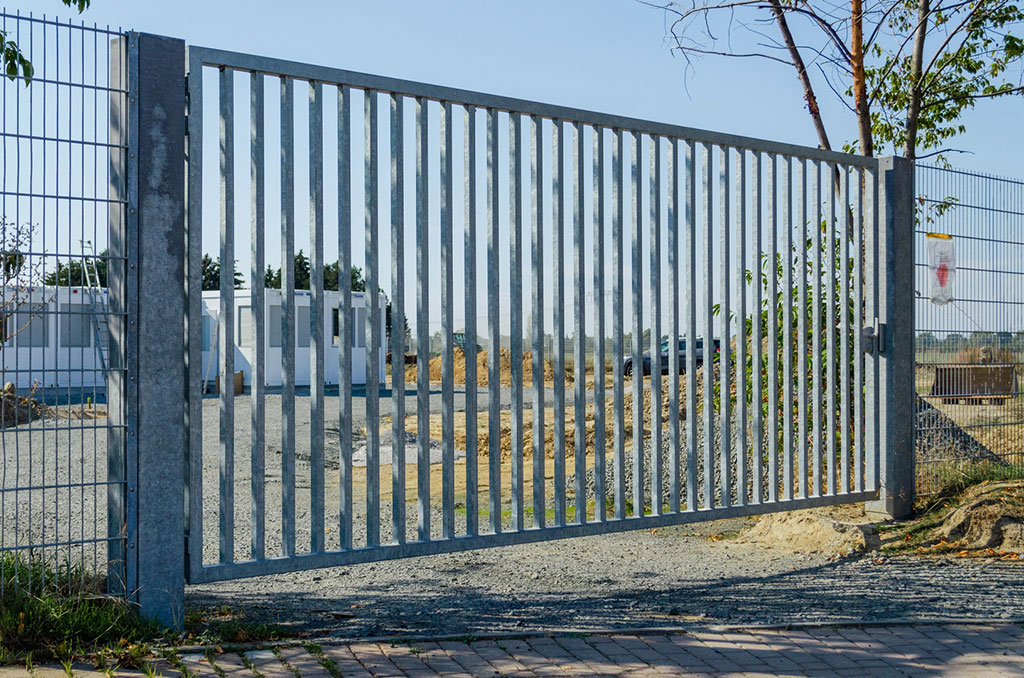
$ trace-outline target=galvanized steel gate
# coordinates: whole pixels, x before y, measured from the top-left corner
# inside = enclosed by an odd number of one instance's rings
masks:
[[[871,159],[193,46],[188,51],[188,288],[189,442],[187,576],[192,583],[876,499],[887,477],[886,509],[909,499],[899,487],[893,440],[905,448],[896,394],[905,385],[894,367],[909,321],[889,315],[904,299],[894,263],[912,224],[912,177],[902,161]],[[235,291],[234,272],[221,265],[217,337],[220,384],[231,384],[237,359],[246,365],[250,394],[236,397],[225,387],[216,401],[201,398],[203,345],[202,254],[227,262],[246,258],[243,291]],[[413,332],[393,331],[385,339],[395,367],[381,385],[373,378],[387,332],[380,304],[369,303],[364,342],[354,339],[350,266],[362,266],[367,299],[387,292],[395,328],[406,315]],[[281,265],[281,390],[266,388],[267,336],[278,322],[266,299],[267,264]],[[296,247],[309,252],[308,350],[297,344],[297,282]],[[663,337],[678,337],[691,347],[721,342],[718,358],[701,365],[696,351],[658,350]],[[366,393],[351,388],[353,344],[366,344]],[[416,397],[408,403],[402,358],[413,346]],[[440,384],[431,384],[431,328],[440,338]],[[623,375],[623,356],[639,366],[650,349],[651,377]],[[339,393],[324,390],[326,360],[339,365]],[[309,355],[309,392],[296,388],[296,362]],[[338,304],[325,302],[324,281],[335,265]],[[470,356],[456,359],[453,334],[462,329]],[[471,347],[476,339],[489,353],[480,368]]]

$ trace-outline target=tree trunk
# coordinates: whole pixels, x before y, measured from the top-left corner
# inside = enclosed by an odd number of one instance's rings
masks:
[[[797,71],[798,77],[804,90],[804,97],[822,148],[826,150],[832,150],[821,116],[816,97],[803,60],[800,54],[786,20],[784,10],[779,0],[770,0],[770,5],[783,38],[791,57],[793,64]]]
[[[916,28],[911,64],[910,83],[910,94],[905,129],[905,138],[904,157],[910,160],[916,160],[916,143],[918,132],[918,122],[921,105],[921,95],[924,47],[927,34],[927,19],[930,12],[930,0],[918,0],[918,24]]]
[[[873,141],[869,103],[867,93],[864,59],[863,30],[863,5],[862,0],[851,0],[851,67],[854,101],[858,125],[859,139],[862,156],[873,156]]]

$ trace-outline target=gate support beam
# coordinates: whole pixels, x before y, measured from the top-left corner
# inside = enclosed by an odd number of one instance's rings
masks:
[[[868,510],[894,519],[910,515],[914,498],[915,464],[914,419],[915,415],[914,364],[914,238],[915,219],[914,196],[914,163],[903,158],[885,157],[879,159],[879,205],[881,212],[877,237],[879,262],[878,273],[878,319],[886,325],[879,356],[879,393],[878,398],[880,499],[867,505]]]
[[[137,285],[129,290],[129,331],[136,330],[135,374],[131,375],[132,355],[128,358],[129,382],[135,377],[136,403],[129,402],[128,436],[135,439],[136,458],[135,474],[128,473],[129,495],[136,492],[135,539],[129,539],[128,580],[136,585],[128,592],[143,616],[180,630],[184,621],[184,490],[186,434],[185,423],[186,374],[184,365],[186,304],[184,275],[185,255],[185,44],[180,40],[146,34],[130,34],[129,45],[130,75],[135,78],[130,93],[135,120],[129,120],[137,145],[129,148],[137,155],[128,162],[137,162],[137,192],[129,191],[128,229],[138,229],[126,239],[136,247],[128,249],[128,282]],[[128,513],[129,535],[133,516]],[[136,327],[131,327],[133,307]]]

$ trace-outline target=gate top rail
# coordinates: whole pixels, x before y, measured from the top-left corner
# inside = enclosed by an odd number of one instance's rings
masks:
[[[263,74],[392,93],[413,97],[504,111],[510,113],[543,117],[658,136],[682,138],[700,143],[782,155],[872,169],[877,167],[877,159],[816,148],[688,127],[679,125],[532,101],[528,100],[353,71],[212,48],[188,46],[190,70],[201,65]]]

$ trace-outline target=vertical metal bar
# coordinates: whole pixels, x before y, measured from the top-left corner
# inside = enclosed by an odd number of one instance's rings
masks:
[[[671,376],[669,383],[670,450],[669,465],[669,510],[673,513],[680,512],[680,453],[681,449],[680,426],[680,373],[679,350],[680,320],[679,230],[682,222],[679,177],[680,168],[677,139],[671,137],[668,141],[667,179],[668,201],[668,249],[667,260],[669,279],[668,283],[670,312],[669,347],[669,372]]]
[[[842,178],[840,207],[842,228],[837,224],[838,234],[841,238],[840,265],[840,286],[837,303],[841,304],[840,315],[840,329],[839,336],[842,343],[840,350],[840,361],[841,373],[840,382],[841,414],[839,423],[841,440],[841,462],[839,466],[840,484],[839,491],[844,494],[850,491],[850,401],[851,390],[850,379],[850,289],[849,233],[845,225],[852,222],[852,214],[849,202],[849,170],[845,167],[840,167]]]
[[[353,328],[351,286],[351,223],[352,219],[351,136],[351,90],[347,85],[338,89],[338,188],[339,318],[339,486],[339,536],[341,549],[348,550],[352,548],[353,495],[352,490],[352,348]]]
[[[488,294],[488,323],[489,331],[488,354],[489,503],[489,512],[492,531],[496,534],[501,532],[500,406],[500,287],[499,252],[500,243],[499,192],[499,111],[490,108],[487,113],[488,118],[487,141],[487,206],[488,228],[487,276]]]
[[[808,169],[809,161],[802,159],[798,161],[801,180],[799,211],[797,220],[800,237],[797,247],[799,248],[798,341],[798,443],[799,447],[798,466],[798,492],[800,497],[808,497],[808,377],[807,373],[808,355],[807,335],[808,317],[808,269],[807,232],[809,211],[808,198]]]
[[[643,389],[644,369],[643,354],[642,247],[643,210],[641,193],[642,151],[642,135],[635,131],[632,135],[631,166],[631,190],[633,207],[631,276],[633,324],[631,328],[632,366],[633,437],[632,442],[633,516],[645,516],[644,480],[645,476],[645,432],[643,412]]]
[[[769,463],[768,502],[778,501],[779,478],[778,473],[779,439],[779,395],[780,387],[778,370],[779,356],[779,313],[778,278],[780,265],[778,247],[778,221],[779,213],[778,204],[779,198],[778,183],[779,170],[776,156],[772,153],[769,157],[770,168],[769,175],[768,205],[770,224],[770,265],[768,274],[769,286],[769,321],[770,355],[768,374],[769,397],[768,402],[769,424]]]
[[[417,314],[417,477],[418,541],[430,541],[430,465],[429,432],[430,411],[429,372],[429,313],[431,292],[429,277],[429,165],[428,100],[421,98],[416,98],[416,237]]]
[[[573,189],[575,208],[573,220],[574,232],[574,317],[574,405],[575,438],[574,443],[574,472],[575,522],[581,524],[587,522],[586,508],[587,504],[585,479],[587,450],[585,421],[586,413],[586,364],[585,311],[584,306],[585,286],[584,213],[585,209],[582,173],[585,145],[583,124],[577,123],[573,127],[575,150],[573,154]]]
[[[556,212],[556,217],[553,227],[553,249],[552,253],[554,354],[552,358],[554,375],[553,449],[554,463],[554,523],[558,526],[564,526],[566,513],[565,496],[565,366],[564,362],[565,344],[565,248],[564,244],[566,215],[564,175],[565,155],[564,122],[555,119],[552,123],[553,141],[553,194]]]
[[[784,355],[783,374],[783,444],[784,464],[783,491],[785,500],[793,500],[793,451],[794,415],[793,390],[794,386],[793,371],[793,313],[794,309],[793,288],[793,233],[794,229],[793,198],[793,158],[789,156],[784,159],[783,209],[786,216],[784,225],[783,298],[783,351]]]
[[[201,571],[203,564],[203,446],[202,423],[203,406],[202,335],[203,303],[202,299],[203,163],[203,89],[201,60],[189,55],[188,102],[187,253],[188,354],[188,392],[189,396],[187,420],[189,436],[187,482],[187,566],[190,577]],[[125,153],[119,149],[112,149],[109,153],[111,168],[111,188],[118,191],[116,164],[122,164]],[[115,52],[111,57],[110,86],[116,90],[120,83],[121,61]],[[109,142],[119,143],[124,116],[113,116],[110,122]],[[113,91],[110,95],[110,107],[124,107],[124,95]],[[109,209],[114,218],[107,228],[112,228],[119,222],[121,205],[111,205]],[[112,485],[108,487],[108,508],[112,504],[110,495],[115,493]],[[111,550],[124,548],[119,542],[111,542]],[[111,405],[110,411],[112,415],[119,409]],[[113,44],[119,44],[124,39],[117,39]],[[115,289],[108,281],[110,292]]]
[[[440,113],[441,163],[441,212],[440,235],[441,267],[442,348],[441,352],[442,368],[442,536],[446,539],[454,538],[454,408],[454,372],[453,326],[454,292],[453,286],[454,268],[453,234],[454,226],[454,183],[453,112],[451,102],[442,102]]]
[[[612,227],[612,239],[614,278],[613,295],[613,371],[614,455],[613,461],[614,497],[614,515],[617,520],[625,519],[625,458],[624,383],[621,361],[624,355],[623,334],[623,289],[624,285],[623,274],[625,204],[622,156],[625,143],[625,130],[614,130],[612,154],[614,213]]]
[[[325,546],[324,483],[324,387],[325,383],[324,310],[324,273],[323,132],[323,92],[321,82],[310,84],[309,99],[309,131],[310,249],[310,408],[311,551],[315,553],[323,551]]]
[[[254,353],[251,375],[251,528],[251,558],[261,561],[265,556],[265,355],[266,348],[265,303],[265,176],[265,160],[264,137],[265,132],[264,77],[261,73],[250,74],[250,125],[251,129],[250,154],[251,268],[250,272],[252,325],[251,339]]]
[[[605,132],[603,128],[595,127],[593,131],[593,172],[592,177],[594,198],[593,215],[593,295],[595,324],[594,329],[595,342],[594,359],[594,389],[595,454],[594,469],[595,483],[594,487],[595,519],[603,522],[606,518],[607,495],[605,486],[606,470],[606,421],[605,417],[606,409],[605,383],[606,377],[605,346],[605,310],[604,269],[605,253],[604,237],[607,215],[607,195],[605,191],[606,176],[605,153]]]
[[[753,409],[752,428],[752,459],[753,503],[760,504],[764,499],[764,479],[763,458],[764,450],[763,427],[764,407],[763,358],[763,339],[764,325],[762,268],[763,258],[763,237],[762,233],[763,191],[762,152],[753,152],[752,221],[753,240],[751,270],[754,274],[752,285],[752,331],[752,374],[751,405]]]
[[[378,233],[379,222],[378,163],[378,92],[368,89],[364,92],[365,180],[365,278],[366,290],[364,298],[367,307],[366,342],[366,405],[367,437],[366,460],[366,527],[368,548],[380,544],[380,461],[379,456],[380,436],[379,417],[380,325]]]
[[[509,182],[510,206],[510,303],[511,415],[512,456],[511,463],[511,482],[513,530],[525,529],[524,515],[525,511],[523,445],[523,366],[522,333],[523,246],[522,173],[523,169],[522,146],[522,115],[515,113],[509,113],[509,149],[511,169]]]
[[[867,184],[866,189],[867,213],[865,217],[864,267],[865,271],[865,321],[871,323],[878,317],[879,275],[878,269],[879,187],[879,169],[875,167],[866,171]],[[865,429],[864,434],[865,460],[865,489],[874,490],[879,488],[879,400],[878,396],[879,382],[878,350],[874,350],[869,357],[864,357],[865,399]]]
[[[822,373],[823,369],[822,356],[822,287],[823,283],[821,238],[822,232],[822,167],[820,163],[815,163],[814,181],[815,197],[815,219],[812,242],[813,256],[813,295],[813,326],[812,330],[813,354],[813,411],[812,415],[813,465],[813,496],[820,496],[822,489],[822,402],[823,394]]]
[[[220,274],[219,342],[221,387],[220,400],[220,435],[219,540],[219,559],[222,564],[234,561],[234,378],[234,210],[234,97],[233,86],[234,72],[228,69],[221,69],[220,74]]]
[[[405,284],[405,255],[404,251],[405,229],[405,203],[404,96],[396,93],[391,95],[390,130],[391,154],[391,219],[392,299],[390,344],[392,371],[392,531],[394,541],[402,545],[406,540],[406,505],[405,380],[404,357],[406,351],[404,290]]]
[[[535,116],[531,118],[532,138],[532,246],[531,250],[533,286],[532,312],[533,318],[532,336],[533,434],[533,506],[535,527],[542,528],[545,524],[545,452],[544,405],[545,388],[544,379],[544,288],[543,284],[544,192],[543,119]]]
[[[731,384],[730,299],[730,239],[731,235],[730,204],[730,156],[728,147],[720,147],[719,181],[720,185],[720,272],[720,335],[721,347],[719,363],[721,448],[720,453],[720,506],[727,507],[731,505],[732,472],[731,439],[733,424],[730,410],[732,389]]]
[[[465,149],[467,170],[465,177],[467,197],[464,242],[464,281],[466,349],[465,358],[466,406],[466,486],[467,534],[474,537],[479,531],[479,514],[477,413],[478,409],[477,347],[477,303],[476,280],[477,258],[476,252],[477,210],[477,110],[473,107],[466,107],[466,138]]]
[[[295,554],[295,319],[294,164],[294,87],[292,79],[281,77],[281,195],[282,263],[281,267],[282,287],[282,430],[282,556],[289,557]]]
[[[746,333],[747,295],[746,265],[747,255],[747,188],[746,151],[738,149],[736,171],[736,218],[738,222],[738,230],[736,248],[736,291],[738,295],[738,307],[735,314],[736,358],[736,420],[737,441],[736,464],[736,503],[741,506],[747,504],[747,456],[748,450],[747,427],[748,423],[747,406],[747,391],[748,383],[746,375],[747,357],[747,337]]]
[[[854,401],[853,445],[854,491],[859,492],[864,489],[864,390],[864,357],[861,344],[860,331],[865,326],[864,309],[864,248],[863,236],[865,217],[867,212],[865,184],[868,174],[866,170],[860,169],[855,175],[857,197],[852,228],[854,259],[853,336],[854,373],[853,377]]]
[[[651,505],[653,515],[661,515],[663,504],[663,469],[662,410],[663,396],[662,387],[661,316],[661,191],[662,139],[651,136],[650,141],[652,146],[650,159],[651,167],[649,176],[650,214],[650,263],[651,331],[650,335],[651,371]]]
[[[826,434],[826,453],[827,485],[826,494],[835,494],[837,485],[836,480],[836,393],[837,389],[836,370],[836,283],[836,246],[835,239],[838,231],[836,218],[837,196],[837,187],[834,181],[830,181],[828,224],[825,233],[827,240],[827,266],[825,270],[826,292],[826,321],[827,337],[826,346],[827,366],[826,387],[827,398],[825,430]],[[828,166],[830,179],[836,176],[838,167],[834,163]]]
[[[687,231],[685,260],[686,298],[686,391],[687,475],[687,491],[686,510],[696,511],[698,482],[697,475],[697,429],[699,422],[697,411],[697,311],[698,307],[697,290],[697,256],[696,249],[697,221],[696,217],[697,201],[696,193],[697,181],[697,167],[696,146],[693,141],[687,141],[685,147],[685,169],[686,175],[685,192],[686,225]]]
[[[703,409],[704,457],[703,461],[704,483],[703,508],[709,509],[714,507],[715,472],[714,467],[714,386],[715,352],[716,347],[713,334],[714,300],[713,253],[714,223],[712,209],[713,194],[712,147],[703,143],[703,198],[702,203],[704,266],[704,333],[702,358],[703,362]]]

